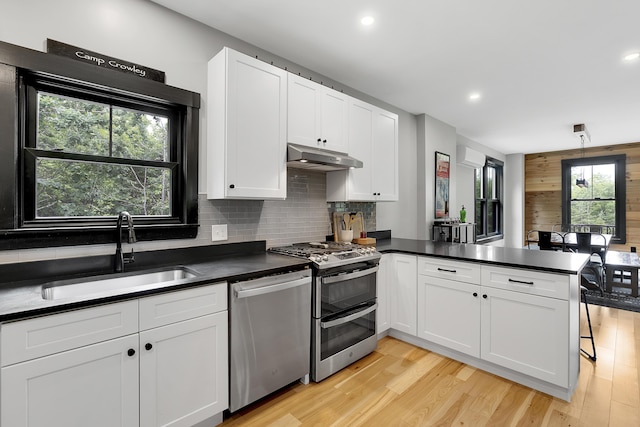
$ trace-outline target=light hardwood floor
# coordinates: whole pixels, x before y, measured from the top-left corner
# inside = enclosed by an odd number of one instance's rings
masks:
[[[581,368],[578,385],[570,403],[564,401],[389,337],[382,338],[375,352],[320,383],[297,384],[235,414],[225,421],[222,426],[463,426],[575,426],[596,427],[640,426],[640,372],[638,360],[640,353],[640,313],[589,305],[596,342],[598,359],[595,363],[581,356]],[[588,332],[582,303],[582,335]],[[583,347],[590,350],[589,340],[582,340]]]

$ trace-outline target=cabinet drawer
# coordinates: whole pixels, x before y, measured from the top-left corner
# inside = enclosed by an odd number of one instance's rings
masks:
[[[482,285],[485,286],[531,294],[550,297],[565,300],[569,300],[569,277],[564,275],[512,268],[482,266]]]
[[[418,257],[418,274],[458,281],[476,284],[480,284],[480,264],[448,260],[441,258]]]
[[[155,296],[139,299],[140,323],[140,330],[145,330],[225,310],[227,306],[227,282],[223,282],[214,284]]]
[[[137,301],[123,302],[61,313],[3,324],[1,328],[0,339],[0,350],[1,366],[7,366],[16,363],[59,352],[68,350],[138,332],[138,310]]]

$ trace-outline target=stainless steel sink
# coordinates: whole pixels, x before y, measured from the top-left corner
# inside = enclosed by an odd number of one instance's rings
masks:
[[[161,284],[166,286],[173,282],[178,282],[197,277],[195,273],[184,268],[175,268],[168,270],[146,271],[135,273],[131,273],[95,276],[85,278],[51,282],[42,286],[42,298],[48,300],[53,300],[78,297],[93,296],[100,294],[117,294],[126,291],[132,291],[137,288],[148,287],[156,287]]]

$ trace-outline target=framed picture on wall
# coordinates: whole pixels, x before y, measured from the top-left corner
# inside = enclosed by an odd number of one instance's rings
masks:
[[[449,188],[450,166],[450,156],[436,151],[435,154],[435,218],[447,218],[449,215]]]

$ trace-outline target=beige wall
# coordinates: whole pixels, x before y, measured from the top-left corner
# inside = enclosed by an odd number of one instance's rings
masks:
[[[527,230],[549,228],[554,224],[562,223],[561,203],[562,192],[561,161],[565,159],[579,158],[582,154],[580,149],[563,151],[529,154],[525,155],[525,216],[524,225],[525,239]],[[626,144],[586,148],[584,156],[589,157],[626,154],[626,245],[612,245],[613,250],[628,250],[632,246],[640,246],[640,142]]]

